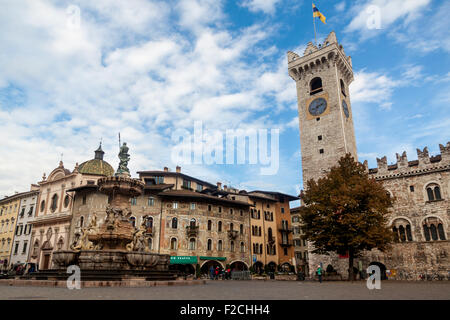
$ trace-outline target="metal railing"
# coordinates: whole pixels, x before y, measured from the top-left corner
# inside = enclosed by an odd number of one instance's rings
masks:
[[[232,270],[231,275],[232,280],[251,280],[251,272],[249,271],[233,271]]]

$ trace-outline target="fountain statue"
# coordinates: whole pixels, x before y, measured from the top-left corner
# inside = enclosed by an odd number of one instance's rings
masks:
[[[139,228],[134,227],[130,220],[132,213],[131,209],[130,198],[141,195],[145,184],[140,180],[131,178],[128,167],[130,157],[128,153],[129,149],[124,141],[120,149],[119,155],[120,164],[114,176],[105,177],[98,180],[99,191],[109,196],[110,202],[105,211],[105,220],[98,226],[97,217],[93,212],[88,226],[80,230],[75,236],[74,242],[70,246],[70,250],[53,252],[53,260],[55,264],[61,270],[72,264],[78,265],[82,271],[88,271],[92,274],[96,272],[100,275],[102,271],[119,272],[122,276],[147,277],[153,271],[168,271],[169,260],[170,256],[161,254],[151,253],[148,244],[149,240],[146,225],[146,216]]]

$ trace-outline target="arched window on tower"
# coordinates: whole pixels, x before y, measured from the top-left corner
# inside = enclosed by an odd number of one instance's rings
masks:
[[[345,84],[341,78],[340,81],[341,92],[346,98]]]
[[[319,77],[315,77],[317,78],[312,79],[310,83],[310,95],[314,95],[315,94],[323,91],[322,82],[321,78]]]
[[[208,220],[207,225],[208,231],[211,231],[212,229],[212,221],[210,220]]]

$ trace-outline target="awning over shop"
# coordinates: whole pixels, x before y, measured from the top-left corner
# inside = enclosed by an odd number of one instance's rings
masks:
[[[201,259],[199,260],[209,260],[224,261],[226,260],[226,257],[215,257],[203,256],[198,257]]]
[[[171,256],[170,259],[170,264],[196,264],[198,261],[197,256]]]

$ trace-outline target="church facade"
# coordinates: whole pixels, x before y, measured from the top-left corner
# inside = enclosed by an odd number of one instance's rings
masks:
[[[408,161],[406,153],[397,156],[397,164],[388,165],[386,157],[377,160],[378,168],[369,169],[365,160],[364,164],[370,176],[381,182],[395,200],[394,204],[390,211],[389,223],[394,233],[396,242],[390,251],[383,253],[373,250],[364,254],[355,261],[355,267],[364,270],[371,264],[379,265],[382,271],[389,270],[388,275],[398,279],[417,279],[422,275],[433,274],[446,275],[450,268],[448,256],[449,252],[450,180],[450,143],[440,146],[441,155],[430,157],[426,148],[422,151],[418,149],[418,160]],[[332,166],[336,166],[339,159],[348,152],[358,161],[349,89],[349,85],[353,80],[352,60],[345,53],[342,45],[338,43],[335,33],[331,32],[323,44],[316,46],[310,42],[302,56],[289,51],[287,55],[289,76],[296,81],[300,132],[302,168],[304,187],[309,179],[317,179],[324,176]],[[348,274],[348,258],[340,257],[335,254],[319,255],[310,253],[308,258],[311,275],[313,276],[318,264],[322,262],[324,268],[331,264],[345,278]],[[314,249],[309,243],[308,252]]]

